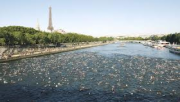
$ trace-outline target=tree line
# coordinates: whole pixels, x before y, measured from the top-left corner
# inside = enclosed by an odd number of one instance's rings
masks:
[[[131,37],[119,38],[119,40],[151,40],[155,41],[159,40],[163,40],[172,43],[170,44],[175,43],[180,44],[180,33],[173,33],[175,34],[170,34],[163,36],[160,37],[156,35],[153,35],[149,37],[144,38],[140,37]]]
[[[45,45],[50,44],[54,44],[56,45],[60,43],[67,43],[84,42],[102,41],[104,42],[108,41],[112,41],[114,39],[111,37],[106,37],[94,38],[96,37],[81,34],[73,33],[62,34],[57,32],[53,32],[53,33],[39,31],[32,28],[19,26],[9,26],[7,27],[0,27],[0,45],[3,46],[7,46],[12,45],[10,46],[17,45],[31,45],[40,44]]]
[[[119,38],[119,40],[147,40],[141,37],[126,37],[124,38]]]
[[[175,43],[180,44],[180,33],[173,33],[175,34],[170,34],[159,37],[156,35],[152,36],[147,39],[151,40],[155,40],[153,41],[160,40],[166,41],[172,43],[170,44]]]
[[[180,33],[176,33],[174,34],[170,34],[166,36],[164,36],[160,39],[165,40],[171,43],[175,43],[180,44]]]

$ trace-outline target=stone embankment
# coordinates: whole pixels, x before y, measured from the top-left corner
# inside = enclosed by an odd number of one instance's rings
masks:
[[[0,63],[14,60],[26,58],[33,57],[41,56],[45,55],[58,53],[63,52],[71,51],[81,49],[92,47],[104,45],[109,44],[114,42],[100,43],[102,42],[89,42],[91,43],[86,44],[88,43],[71,44],[69,43],[63,44],[63,46],[61,47],[52,47],[54,46],[48,47],[38,47],[40,48],[27,47],[19,48],[15,47],[11,48],[5,47],[0,47]]]

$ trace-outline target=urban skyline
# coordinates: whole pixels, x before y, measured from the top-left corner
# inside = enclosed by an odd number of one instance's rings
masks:
[[[34,0],[28,1],[19,0],[15,1],[11,0],[9,1],[2,1],[0,8],[1,14],[0,21],[1,19],[0,25],[1,27],[6,26],[15,25],[22,26],[31,27],[35,28],[37,19],[39,19],[39,22],[41,29],[47,31],[48,21],[48,9],[50,5],[53,9],[53,22],[54,30],[62,29],[68,32],[73,32],[95,36],[125,36],[123,35],[130,36],[146,35],[161,34],[167,34],[171,33],[180,32],[179,25],[180,27],[180,15],[179,11],[180,7],[178,5],[180,1],[176,0],[168,1],[164,1],[160,0],[160,1],[151,0],[143,1],[139,0],[133,1],[125,1],[111,0],[113,1],[104,0],[94,1],[96,0],[89,1],[85,1],[79,0],[75,1],[71,0],[63,1],[47,1],[49,0],[41,1],[43,0],[37,1]]]

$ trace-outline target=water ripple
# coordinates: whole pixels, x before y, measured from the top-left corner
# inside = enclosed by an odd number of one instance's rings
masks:
[[[110,56],[105,56],[98,54],[94,52],[69,52],[67,53],[57,54],[46,56],[24,59],[7,63],[0,63],[0,96],[1,96],[0,100],[12,100],[16,97],[20,97],[17,99],[20,101],[30,100],[43,101],[47,100],[52,101],[98,101],[102,102],[107,101],[170,101],[168,100],[176,101],[179,99],[180,93],[180,60],[175,60],[156,58],[151,58],[139,56],[130,56],[119,54],[114,54]],[[15,90],[13,94],[11,90]]]

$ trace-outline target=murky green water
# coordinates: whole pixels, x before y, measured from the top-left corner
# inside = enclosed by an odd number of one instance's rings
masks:
[[[146,101],[144,102],[153,101],[176,101],[180,100],[180,57],[177,55],[169,53],[167,49],[160,50],[149,48],[139,44],[128,44],[124,47],[120,47],[119,44],[113,44],[91,48],[75,51],[39,57],[31,58],[24,59],[6,63],[0,63],[0,101],[35,101],[41,102],[46,101],[52,101],[85,102],[90,101],[97,102],[122,101]]]

